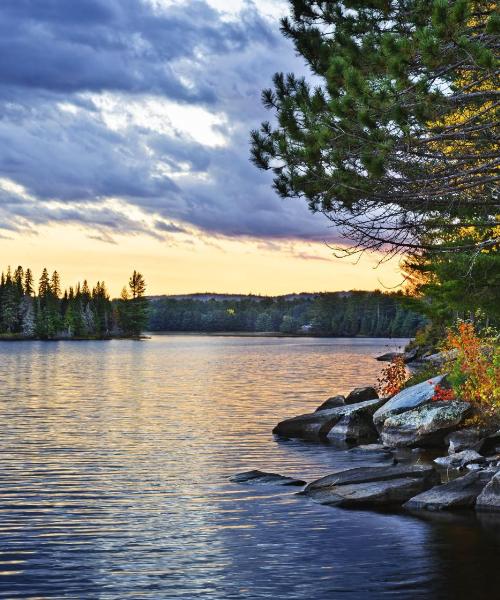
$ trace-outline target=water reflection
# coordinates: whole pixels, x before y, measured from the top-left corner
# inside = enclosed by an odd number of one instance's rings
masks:
[[[385,463],[387,454],[335,450],[325,445],[275,441],[270,434],[273,425],[283,417],[313,409],[329,395],[346,392],[353,386],[374,382],[381,365],[371,358],[399,344],[392,341],[182,337],[168,336],[144,342],[70,343],[0,343],[2,431],[0,497],[0,596],[6,598],[257,598],[478,598],[499,581],[492,564],[498,548],[499,533],[488,516],[461,522],[402,515],[347,511],[322,507],[294,494],[293,490],[239,486],[227,482],[228,475],[252,468],[262,468],[310,479],[351,464]]]

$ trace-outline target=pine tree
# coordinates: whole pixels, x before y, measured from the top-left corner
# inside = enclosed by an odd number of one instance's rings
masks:
[[[43,299],[46,299],[49,295],[51,291],[50,281],[47,269],[44,268],[41,276],[39,281],[38,296]]]
[[[34,288],[33,287],[34,281],[33,277],[32,272],[29,268],[27,268],[25,274],[24,287],[24,291],[27,296],[33,296],[34,292]]]
[[[58,272],[55,270],[51,276],[50,287],[52,294],[55,298],[59,298],[61,295],[61,291],[60,278]]]
[[[267,122],[252,134],[252,160],[260,168],[274,172],[274,188],[282,197],[304,197],[312,210],[325,213],[349,241],[346,253],[371,249],[385,252],[412,251],[423,249],[450,250],[441,232],[452,230],[457,232],[472,222],[483,234],[476,241],[464,240],[460,246],[477,251],[498,247],[500,235],[498,227],[498,107],[499,85],[498,72],[500,20],[496,3],[486,0],[435,0],[423,1],[359,0],[355,1],[291,0],[291,17],[282,20],[282,32],[289,37],[310,68],[318,85],[314,88],[303,78],[277,73],[273,89],[263,91],[263,104],[276,115],[276,127]]]

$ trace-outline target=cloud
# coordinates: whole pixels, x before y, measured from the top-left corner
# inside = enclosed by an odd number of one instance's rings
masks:
[[[0,230],[33,230],[40,224],[76,223],[90,230],[94,238],[110,242],[114,233],[129,234],[147,233],[163,240],[168,234],[185,233],[194,228],[210,235],[241,238],[322,240],[332,234],[323,218],[311,215],[301,201],[283,201],[274,195],[268,174],[257,171],[248,161],[248,132],[267,116],[260,104],[260,90],[269,85],[274,71],[303,69],[289,42],[282,38],[276,21],[265,16],[261,3],[245,2],[231,13],[219,12],[220,2],[197,0],[171,3],[164,0],[81,0],[70,3],[65,0],[2,0],[0,14],[0,175],[12,186],[0,194]],[[282,0],[265,4],[282,11]],[[11,191],[17,185],[22,193]]]

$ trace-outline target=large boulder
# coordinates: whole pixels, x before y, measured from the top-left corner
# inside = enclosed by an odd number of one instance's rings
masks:
[[[444,484],[437,486],[410,499],[403,507],[411,509],[440,510],[473,507],[478,497],[491,479],[492,473],[488,471],[475,471]]]
[[[434,463],[443,469],[462,469],[472,463],[480,464],[486,462],[486,458],[474,450],[464,450],[464,451],[442,457],[435,458]]]
[[[500,511],[500,471],[493,476],[484,488],[481,494],[478,496],[476,504],[476,509],[482,511]]]
[[[342,395],[338,395],[328,399],[319,406],[316,410],[316,412],[329,409],[338,407],[339,406],[343,406],[345,403],[345,397]]]
[[[246,472],[240,473],[230,477],[230,481],[237,483],[262,483],[279,485],[290,486],[303,486],[306,482],[301,480],[280,475],[275,473],[265,472],[258,470],[252,470]]]
[[[432,378],[419,384],[410,387],[403,390],[394,396],[379,409],[374,413],[374,422],[379,431],[387,418],[416,408],[431,401],[435,393],[435,385],[445,385],[445,376],[441,375]]]
[[[394,447],[440,446],[444,444],[444,438],[450,431],[461,423],[470,411],[470,404],[457,401],[446,401],[426,404],[416,409],[397,414],[385,419],[380,435],[383,444]]]
[[[397,504],[402,504],[414,495],[428,489],[438,482],[438,476],[432,467],[412,465],[393,465],[387,466],[359,467],[335,473],[308,484],[302,493],[323,504],[346,506],[375,506]]]
[[[362,402],[380,398],[375,388],[369,386],[356,388],[351,391],[345,399],[345,404],[356,404]]]
[[[285,420],[281,422],[273,429],[273,433],[282,437],[291,438],[320,439],[326,439],[331,429],[345,417],[356,418],[361,418],[366,417],[371,419],[373,414],[381,405],[385,401],[379,399],[343,406],[302,415]]]

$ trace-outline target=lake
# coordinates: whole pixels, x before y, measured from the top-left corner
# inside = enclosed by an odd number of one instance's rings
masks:
[[[0,496],[0,598],[155,599],[335,599],[427,599],[493,598],[500,587],[499,569],[500,519],[492,515],[440,514],[413,515],[346,510],[321,506],[295,494],[295,489],[229,483],[231,474],[257,468],[310,480],[344,466],[387,461],[383,454],[338,450],[328,445],[272,439],[271,429],[280,419],[312,410],[329,396],[375,381],[382,365],[372,357],[405,344],[404,340],[155,336],[145,341],[119,340],[104,342],[0,342],[0,416],[2,426]]]

